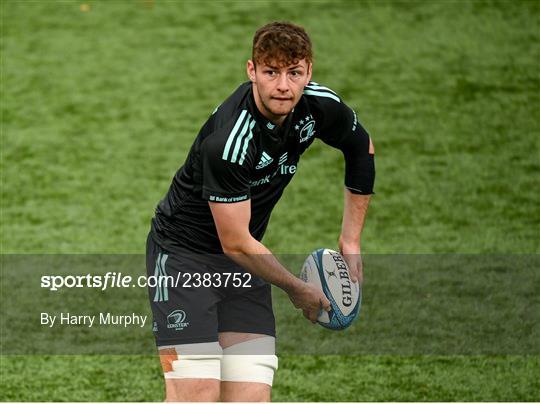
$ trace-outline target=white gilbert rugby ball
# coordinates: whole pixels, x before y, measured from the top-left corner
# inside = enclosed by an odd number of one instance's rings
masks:
[[[310,254],[305,261],[300,274],[300,278],[321,288],[324,293],[331,303],[331,310],[328,312],[321,310],[318,319],[318,323],[327,328],[334,330],[341,330],[347,328],[357,316],[361,305],[361,289],[358,282],[354,283],[350,280],[348,268],[341,254],[333,250],[327,249],[318,249]]]

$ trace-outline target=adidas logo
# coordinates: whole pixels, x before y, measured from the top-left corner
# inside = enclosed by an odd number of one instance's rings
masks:
[[[269,156],[266,152],[263,151],[261,158],[259,162],[256,167],[256,169],[261,169],[269,165],[273,160],[273,158]]]

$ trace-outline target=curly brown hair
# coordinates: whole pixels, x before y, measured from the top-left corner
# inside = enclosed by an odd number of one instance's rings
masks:
[[[295,64],[304,58],[310,64],[313,58],[311,41],[307,33],[304,28],[289,22],[280,22],[276,21],[265,25],[257,30],[253,39],[252,60],[255,64],[260,63],[276,63],[280,66]]]

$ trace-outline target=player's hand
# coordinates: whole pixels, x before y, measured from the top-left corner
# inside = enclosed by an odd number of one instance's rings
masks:
[[[314,285],[304,282],[299,280],[299,281],[295,288],[291,291],[288,294],[291,301],[295,307],[302,310],[305,317],[313,323],[317,323],[316,322],[321,310],[329,311],[331,307],[330,302],[326,297],[323,292]]]
[[[355,243],[349,243],[345,242],[340,239],[339,244],[340,252],[344,258],[348,266],[351,279],[354,283],[359,282],[361,286],[363,282],[363,264],[360,252],[359,244]]]

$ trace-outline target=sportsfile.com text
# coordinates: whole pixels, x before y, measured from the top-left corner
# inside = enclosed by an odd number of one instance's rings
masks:
[[[251,287],[251,274],[230,272],[216,273],[177,273],[176,277],[163,275],[153,276],[137,276],[135,283],[132,276],[128,275],[124,275],[120,272],[108,272],[102,275],[94,275],[90,274],[82,275],[45,275],[41,276],[41,288],[45,288],[51,291],[57,291],[63,288],[97,288],[103,291],[110,288],[151,287],[197,288],[217,288],[224,287],[247,288]]]

